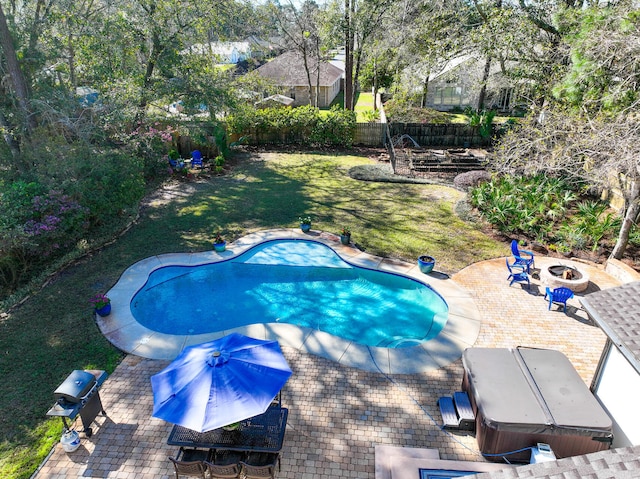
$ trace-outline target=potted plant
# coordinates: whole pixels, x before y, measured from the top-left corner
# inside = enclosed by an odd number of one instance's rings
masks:
[[[306,217],[301,217],[299,218],[300,226],[301,230],[306,233],[307,232],[311,229],[311,227],[312,221],[310,216],[304,216]]]
[[[418,257],[418,265],[421,272],[425,274],[431,273],[435,265],[435,260],[432,256],[426,255],[422,255]]]
[[[223,426],[223,429],[227,431],[235,431],[239,429],[240,427],[240,422],[236,422],[234,423],[233,423]]]
[[[340,238],[342,244],[347,245],[350,243],[351,232],[350,228],[345,226],[341,229]]]
[[[102,294],[96,294],[90,301],[94,308],[95,313],[102,317],[108,316],[111,311],[111,300],[106,295]]]
[[[176,149],[171,149],[168,154],[169,162],[170,166],[177,169],[178,165],[179,167],[178,160],[180,157],[180,155]]]
[[[221,252],[225,251],[226,247],[226,242],[223,238],[220,233],[217,233],[215,237],[213,245],[216,252]]]

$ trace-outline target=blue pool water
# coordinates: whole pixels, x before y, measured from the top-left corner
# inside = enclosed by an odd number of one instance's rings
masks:
[[[402,276],[354,266],[344,261],[330,248],[324,244],[306,240],[275,240],[263,243],[230,260],[198,266],[168,266],[152,271],[145,285],[132,298],[131,309],[137,321],[151,330],[169,334],[190,335],[214,332],[257,323],[289,323],[323,331],[364,345],[386,347],[409,347],[437,336],[448,318],[448,308],[445,302],[433,289],[418,281]]]

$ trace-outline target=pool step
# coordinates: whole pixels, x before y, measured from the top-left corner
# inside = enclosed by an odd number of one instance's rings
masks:
[[[470,431],[475,431],[475,416],[472,409],[469,398],[466,392],[455,392],[453,398],[449,396],[444,396],[438,399],[438,403],[443,421],[443,428]]]
[[[475,430],[475,416],[467,393],[463,391],[454,392],[454,401],[459,418],[459,429],[471,431]]]

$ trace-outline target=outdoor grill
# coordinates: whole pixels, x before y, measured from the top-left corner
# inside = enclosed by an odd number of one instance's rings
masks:
[[[105,414],[99,393],[99,388],[106,379],[107,375],[105,371],[99,370],[74,370],[54,392],[56,402],[52,408],[47,412],[47,416],[61,417],[65,431],[70,429],[67,420],[72,421],[80,414],[84,432],[89,438],[92,434],[91,425],[99,413]]]

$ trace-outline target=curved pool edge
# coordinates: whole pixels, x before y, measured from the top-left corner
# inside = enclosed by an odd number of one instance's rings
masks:
[[[227,250],[221,253],[213,251],[193,253],[172,253],[154,256],[141,260],[125,270],[116,284],[107,293],[112,302],[112,313],[105,317],[96,316],[96,322],[101,332],[114,346],[127,353],[151,359],[172,360],[187,346],[204,342],[235,332],[262,339],[277,340],[282,346],[295,348],[303,352],[323,357],[344,365],[370,372],[381,372],[387,374],[408,374],[432,371],[450,364],[461,357],[464,350],[474,344],[480,332],[480,312],[469,293],[446,275],[421,273],[417,265],[398,260],[373,256],[354,247],[342,245],[339,236],[313,230],[307,234],[295,229],[277,229],[249,234],[227,245]],[[430,285],[449,305],[449,316],[445,326],[438,336],[419,345],[405,348],[384,348],[365,346],[319,331],[290,324],[276,323],[255,324],[212,333],[187,336],[159,333],[143,326],[135,320],[129,306],[132,297],[145,283],[152,270],[169,265],[194,266],[230,259],[263,242],[280,239],[304,239],[318,241],[330,247],[343,259],[354,265],[376,270],[404,275]]]

